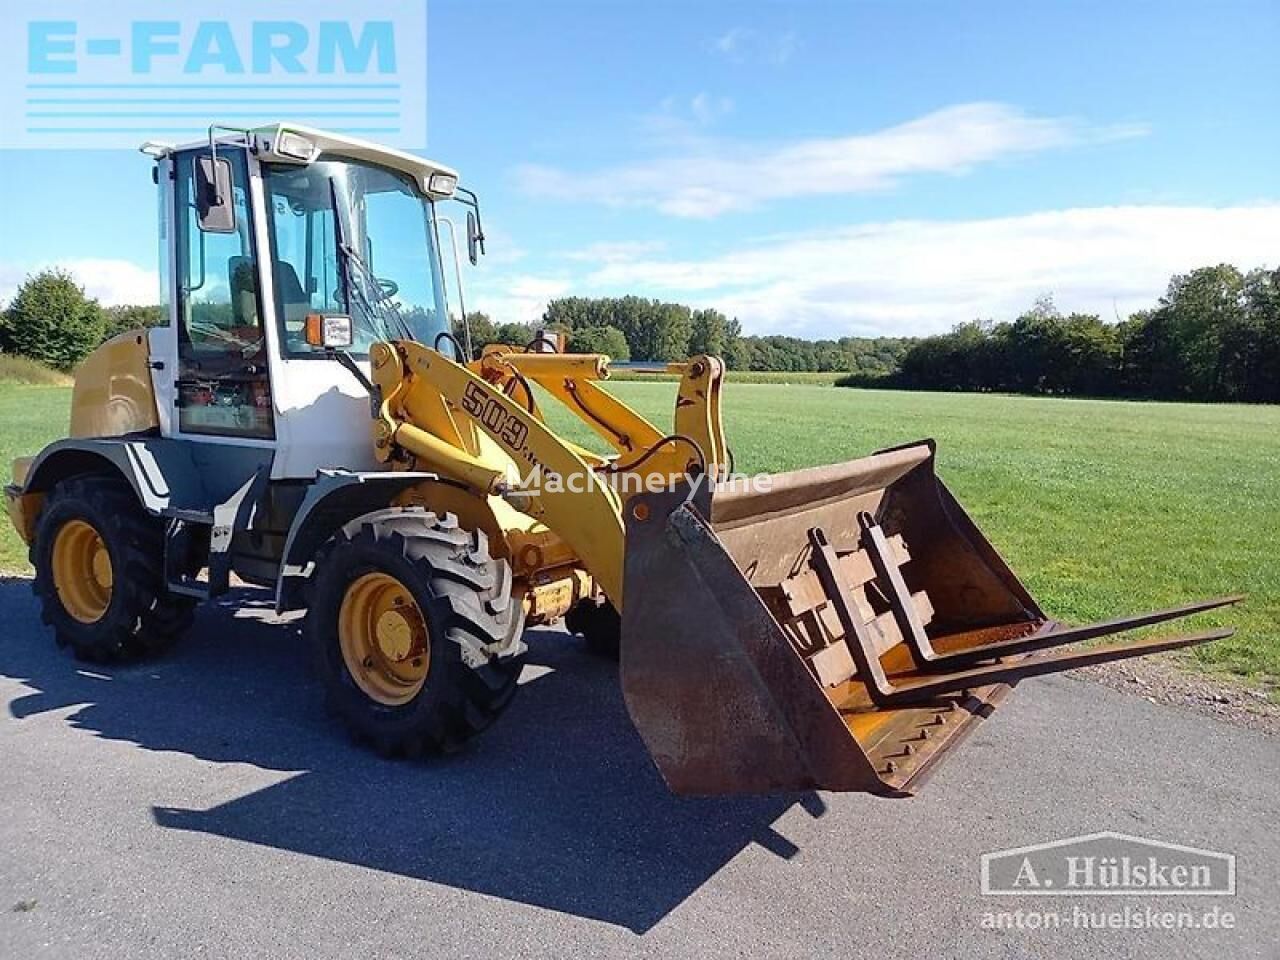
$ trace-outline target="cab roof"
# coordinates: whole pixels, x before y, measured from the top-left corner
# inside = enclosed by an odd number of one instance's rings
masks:
[[[422,157],[366,140],[299,124],[282,121],[249,129],[214,125],[210,130],[219,143],[242,143],[247,139],[262,158],[274,161],[304,165],[320,159],[340,157],[378,165],[413,176],[425,192],[434,196],[452,196],[458,177],[455,169]],[[143,144],[141,149],[152,156],[163,156],[178,150],[195,149],[208,143],[207,139],[176,146],[151,142]]]

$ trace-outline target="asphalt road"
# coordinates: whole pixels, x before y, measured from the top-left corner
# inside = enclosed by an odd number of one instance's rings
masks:
[[[582,655],[563,633],[533,636],[528,681],[503,721],[460,757],[419,764],[385,762],[354,747],[321,709],[295,625],[268,622],[263,593],[241,595],[257,606],[207,608],[190,638],[161,663],[109,670],[83,668],[56,649],[40,624],[25,581],[0,583],[0,957],[460,957],[617,956],[868,957],[1280,957],[1280,741],[1086,682],[1060,678],[1025,683],[935,776],[922,797],[898,801],[830,794],[723,800],[676,799],[667,794],[626,717],[610,665]],[[1238,894],[1221,898],[1093,898],[1065,906],[1228,910],[1236,918],[1233,930],[985,929],[987,913],[1046,907],[1045,899],[982,897],[979,890],[980,853],[1109,829],[1238,856]]]

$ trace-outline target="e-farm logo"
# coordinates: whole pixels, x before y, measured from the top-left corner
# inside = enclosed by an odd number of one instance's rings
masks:
[[[0,41],[0,148],[134,148],[147,139],[178,142],[206,137],[210,124],[250,128],[281,120],[324,128],[407,148],[426,147],[426,0],[270,0],[234,0],[217,4],[176,4],[166,0],[10,0]]]

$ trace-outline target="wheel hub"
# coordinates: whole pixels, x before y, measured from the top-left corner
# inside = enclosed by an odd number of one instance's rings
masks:
[[[110,604],[114,578],[111,558],[103,538],[89,522],[74,518],[63,524],[56,534],[52,548],[51,565],[55,591],[64,610],[73,618],[82,623],[95,623],[104,616]]]
[[[414,637],[412,626],[401,611],[393,609],[383,612],[378,618],[375,629],[376,638],[379,649],[388,660],[399,663],[408,659],[412,649]]]
[[[381,572],[370,572],[359,577],[348,585],[339,610],[338,626],[339,642],[345,665],[352,679],[363,692],[378,703],[389,706],[403,705],[413,699],[424,685],[430,667],[430,641],[424,616],[409,590],[395,577]]]

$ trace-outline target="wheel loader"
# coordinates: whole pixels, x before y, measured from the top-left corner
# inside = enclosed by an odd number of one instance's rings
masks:
[[[606,390],[610,358],[550,351],[545,337],[523,348],[488,344],[479,353],[450,323],[463,316],[462,261],[476,262],[485,245],[478,200],[447,166],[346,136],[283,123],[246,130],[212,127],[207,142],[144,145],[158,186],[160,251],[168,324],[118,335],[91,354],[76,373],[68,437],[17,463],[6,493],[9,516],[30,547],[36,596],[58,643],[93,661],[158,654],[190,626],[197,603],[228,591],[232,578],[272,590],[278,612],[300,611],[328,703],[359,738],[389,756],[451,751],[492,724],[516,694],[526,627],[566,620],[594,646],[616,650],[626,708],[662,777],[675,793],[714,794],[819,788],[905,797],[1023,678],[1215,640],[1229,629],[1101,646],[1080,643],[1235,602],[1234,596],[1079,628],[1058,624],[1033,599],[937,476],[933,442],[916,442],[840,463],[771,476],[738,477],[721,421],[723,363],[707,355],[659,367],[679,377],[671,427],[654,426]],[[576,414],[600,441],[592,451],[557,435],[543,415],[553,402]]]

